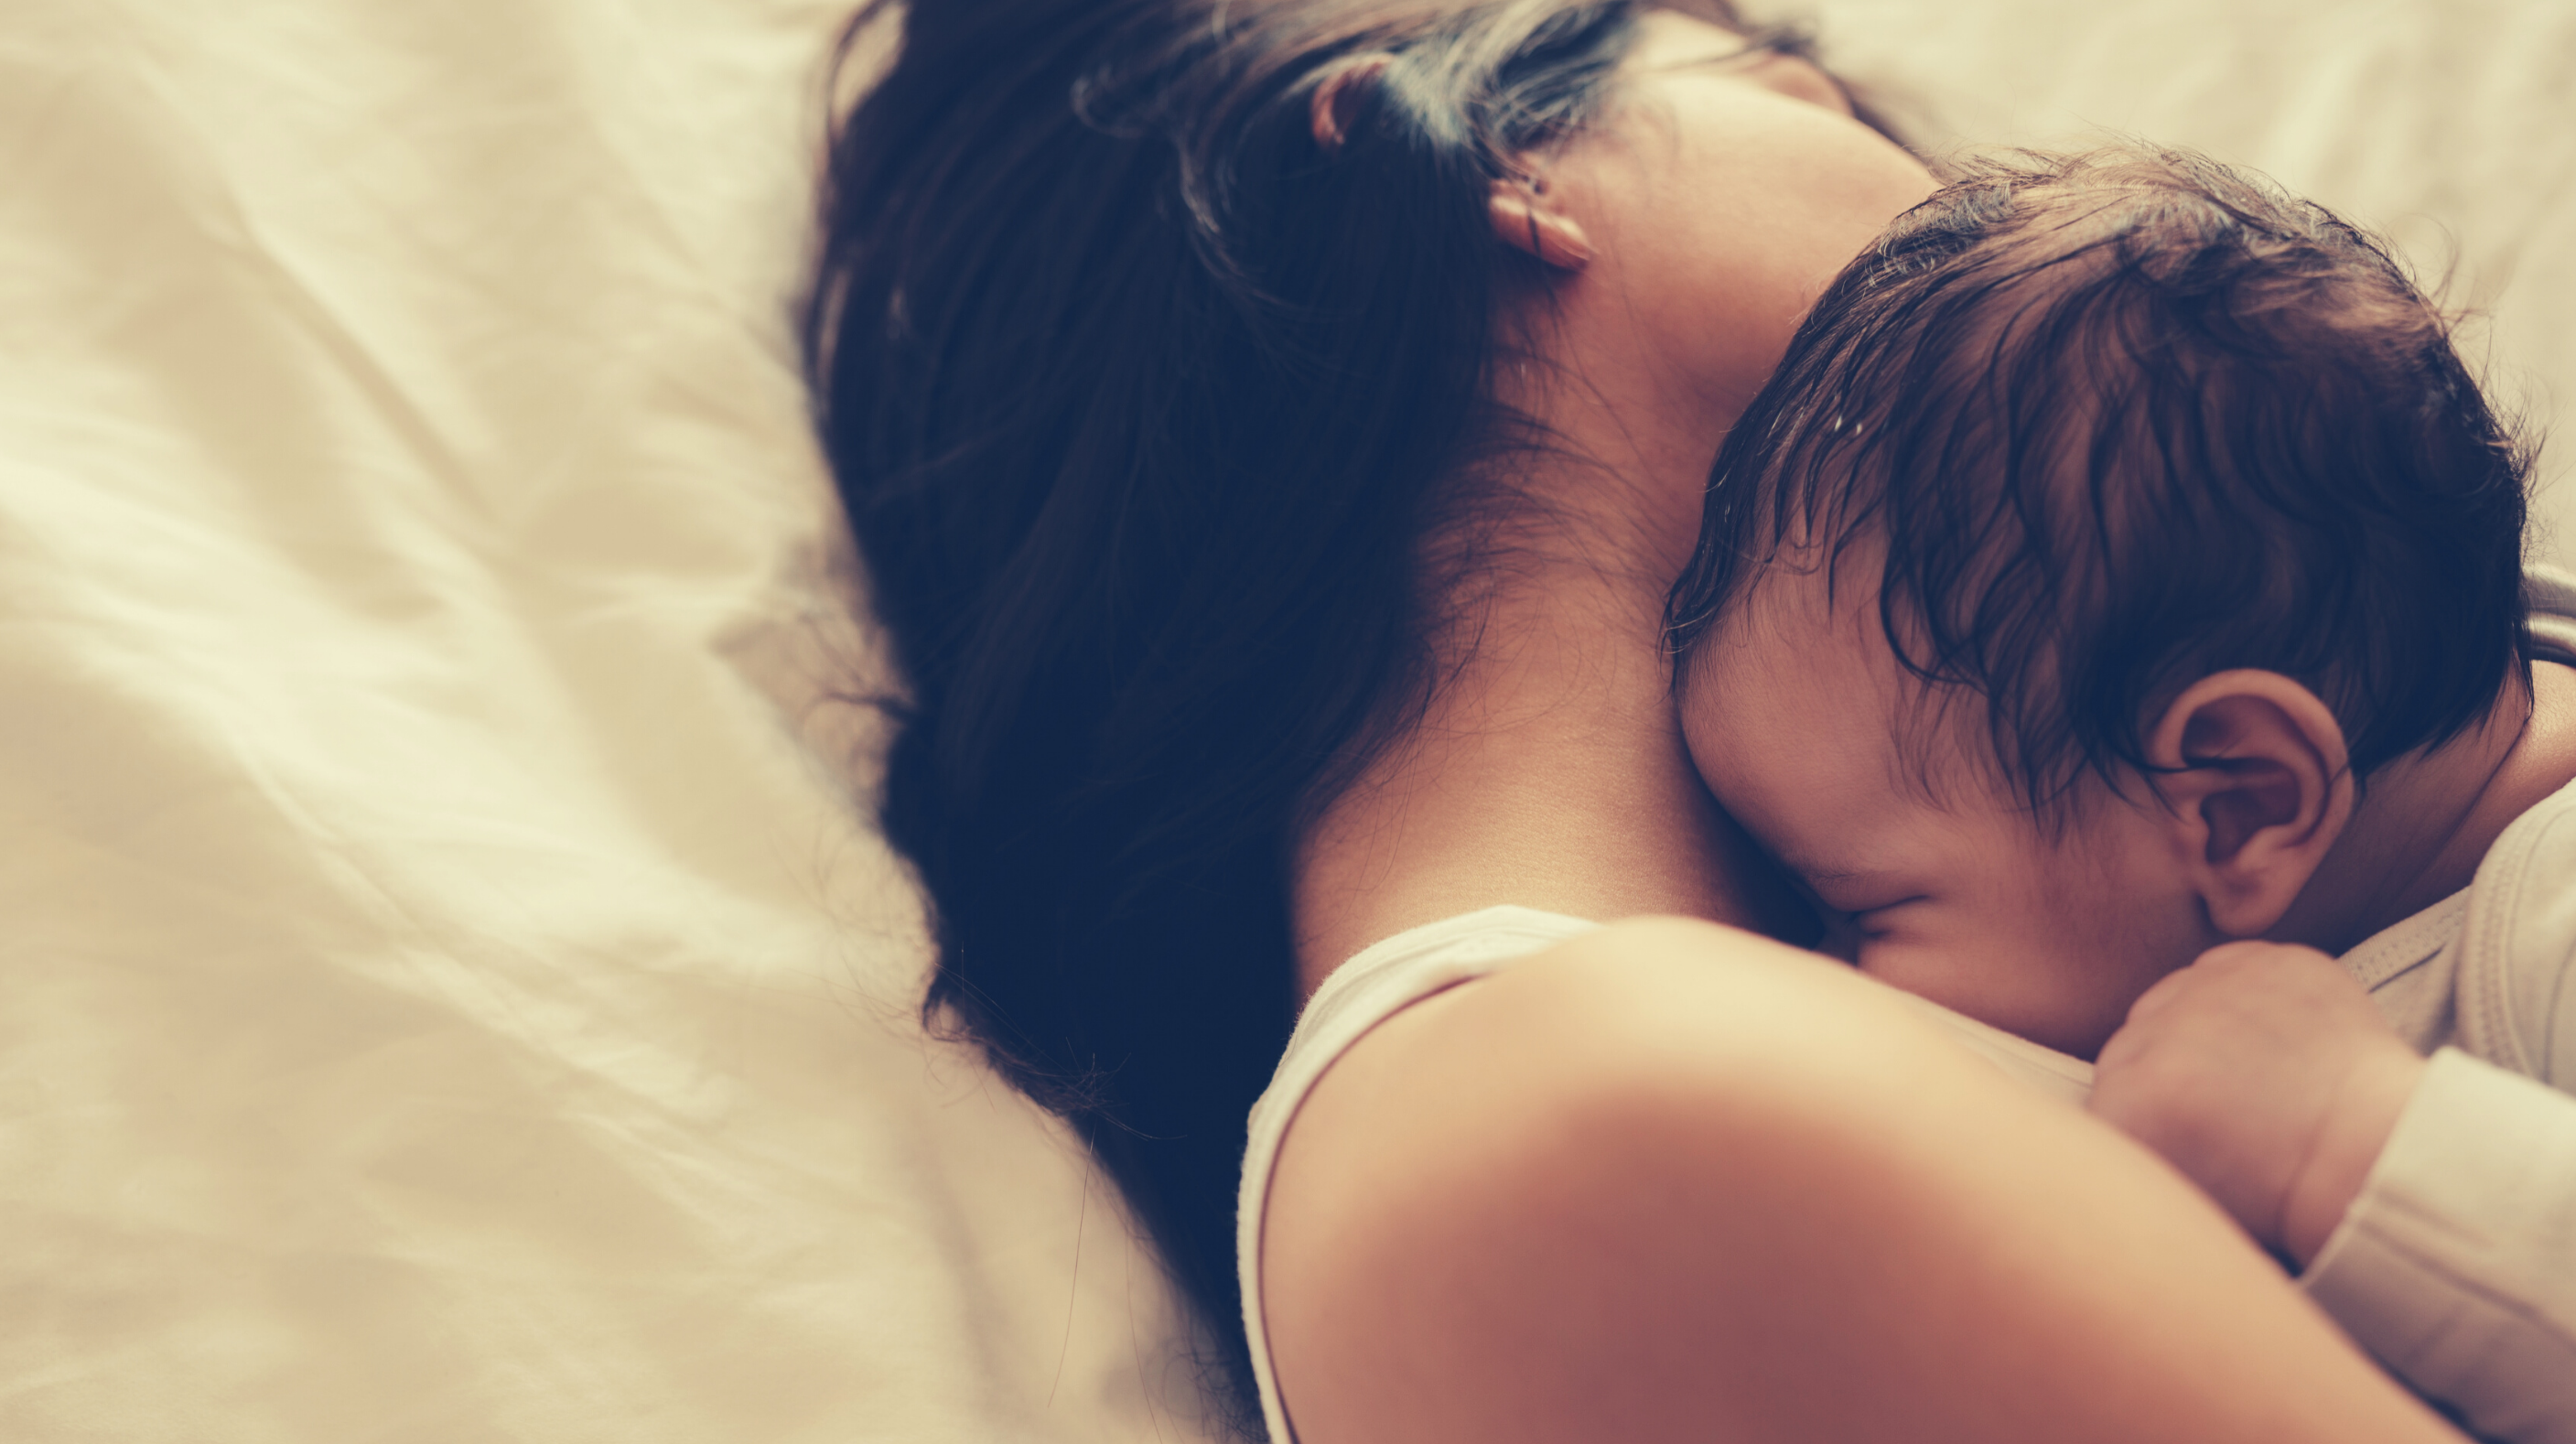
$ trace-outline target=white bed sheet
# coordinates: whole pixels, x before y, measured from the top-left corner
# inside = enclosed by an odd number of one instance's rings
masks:
[[[787,339],[833,5],[777,0],[322,5],[18,0],[0,21],[0,1048],[0,1437],[12,1440],[1119,1440],[1187,1437],[1160,1295],[1073,1148],[959,1054],[922,1041],[908,1011],[922,954],[909,890],[737,662],[774,674],[800,656],[767,643],[811,598],[798,570],[829,514]]]
[[[864,713],[827,699],[873,680],[865,640],[831,624],[830,503],[806,432],[788,332],[820,113],[817,64],[840,7],[817,0],[238,0],[17,0],[0,14],[0,1237],[0,1437],[15,1440],[1181,1440],[1203,1437],[1168,1295],[1066,1135],[911,1019],[924,954],[910,886],[844,799]],[[2576,17],[2557,4],[2249,0],[2084,8],[2045,0],[1833,0],[1826,35],[1862,73],[1929,103],[1939,135],[2044,140],[2094,122],[2205,145],[2392,228],[2436,264],[2455,233],[2463,294],[2494,309],[2497,370],[2546,419],[2575,376]]]
[[[2496,399],[2526,417],[2536,438],[2576,401],[2576,5],[2563,0],[2152,0],[1827,0],[1819,7],[1832,53],[1856,74],[1883,87],[1934,150],[1987,141],[2073,147],[2120,135],[2186,145],[2261,171],[2394,239],[2425,282],[2472,315],[2462,345]],[[2576,450],[2544,451],[2535,512],[2535,555],[2563,565],[2576,560],[2576,493],[2563,484]]]

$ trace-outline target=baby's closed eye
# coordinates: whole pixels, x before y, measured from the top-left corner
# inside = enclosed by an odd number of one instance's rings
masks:
[[[1922,899],[1924,895],[1896,875],[1884,872],[1821,872],[1802,875],[1819,906],[1838,915],[1866,931],[1871,917]]]

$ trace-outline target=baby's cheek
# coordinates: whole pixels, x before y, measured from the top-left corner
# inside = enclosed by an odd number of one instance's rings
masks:
[[[2013,970],[1991,950],[1969,950],[1918,927],[1894,925],[1861,936],[1855,945],[1854,962],[1861,972],[1889,985],[1995,1026],[2009,1026],[1994,1015],[2017,1013],[2026,990],[2011,976]]]
[[[2132,993],[2105,989],[2099,976],[2088,976],[2080,961],[2070,965],[2067,950],[2046,941],[1991,928],[1984,936],[1944,935],[1928,928],[1894,929],[1863,942],[1857,963],[1864,973],[1976,1020],[2063,1052],[2089,1059],[2119,1027]]]

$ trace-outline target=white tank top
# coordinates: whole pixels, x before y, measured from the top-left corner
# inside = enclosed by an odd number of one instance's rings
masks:
[[[1259,1265],[1264,1207],[1280,1144],[1302,1101],[1335,1060],[1377,1024],[1423,998],[1493,972],[1600,925],[1591,921],[1522,907],[1499,906],[1418,927],[1367,948],[1332,973],[1307,1002],[1271,1084],[1251,1111],[1238,1206],[1238,1268],[1246,1331],[1266,1425],[1273,1444],[1294,1444],[1268,1354]],[[2090,1090],[2092,1066],[1907,994],[1894,994],[1958,1029],[1963,1042],[2009,1074],[2041,1090],[2080,1105]]]

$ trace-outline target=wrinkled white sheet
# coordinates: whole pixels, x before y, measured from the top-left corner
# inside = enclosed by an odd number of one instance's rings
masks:
[[[233,1441],[1181,1440],[1202,1437],[1167,1297],[1076,1148],[957,1050],[922,1038],[910,1014],[923,956],[909,885],[848,804],[837,764],[864,752],[865,642],[828,624],[830,508],[801,414],[788,331],[819,119],[818,62],[840,7],[825,0],[11,0],[0,27],[0,1239],[0,1439]],[[1939,134],[2039,140],[2093,121],[2205,145],[2393,228],[2437,269],[2456,234],[2463,297],[2492,306],[2498,370],[2545,420],[2576,377],[2576,288],[2559,259],[2576,236],[2576,19],[2560,4],[2192,0],[2089,9],[2055,0],[1833,0],[1825,31],[1860,71],[1929,104]]]
[[[2450,304],[2484,314],[2462,332],[2464,350],[2499,400],[2543,431],[2562,414],[2576,414],[2576,6],[2562,0],[1853,0],[1823,0],[1824,33],[1837,60],[1887,91],[1935,150],[1987,141],[2076,147],[2115,134],[2193,146],[2234,164],[2249,165],[2397,241],[2427,286],[2439,285]],[[2564,447],[2543,457],[2535,533],[2541,558],[2576,562],[2576,491],[2560,484],[2576,456]]]
[[[738,667],[820,667],[763,639],[806,606],[797,569],[828,514],[787,339],[819,113],[818,62],[839,7],[805,0],[471,0],[443,5],[13,0],[0,26],[0,1105],[0,1439],[53,1440],[1122,1440],[1185,1437],[1160,1293],[1072,1149],[1011,1095],[912,1026],[919,924],[902,878]]]

